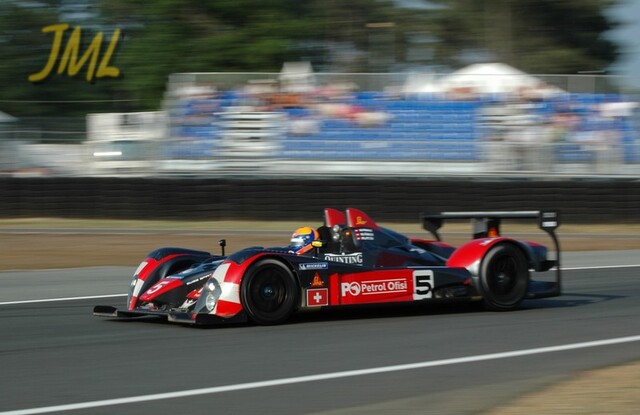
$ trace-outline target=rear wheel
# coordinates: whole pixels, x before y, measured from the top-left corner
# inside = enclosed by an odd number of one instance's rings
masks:
[[[267,325],[279,324],[287,320],[295,310],[299,301],[299,291],[297,282],[291,270],[279,261],[271,259],[265,259],[259,261],[250,268],[243,278],[241,286],[241,302],[250,320],[258,324]]]
[[[484,305],[487,309],[499,311],[503,311],[515,309],[525,297],[528,289],[529,279],[529,273],[526,255],[517,247],[510,244],[500,244],[491,248],[483,260],[480,275],[480,282],[482,289]]]

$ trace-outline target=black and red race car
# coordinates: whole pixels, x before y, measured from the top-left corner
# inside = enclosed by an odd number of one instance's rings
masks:
[[[249,247],[227,256],[224,252],[224,241],[220,241],[222,255],[181,248],[162,248],[151,252],[135,271],[125,307],[95,306],[93,315],[116,318],[127,318],[143,316],[161,316],[172,322],[199,324],[246,321],[266,325],[283,323],[298,309],[381,303],[428,302],[460,300],[481,301],[490,310],[513,310],[525,299],[559,296],[561,292],[560,251],[555,231],[559,224],[558,212],[525,211],[507,212],[447,212],[422,216],[423,226],[434,236],[432,240],[410,238],[380,226],[366,214],[358,209],[350,208],[343,212],[328,207],[324,212],[324,225],[317,229],[321,239],[314,242],[314,250],[303,256],[292,253],[288,247],[267,248]],[[502,219],[535,219],[553,241],[555,252],[550,260],[546,247],[538,243],[518,240],[499,235]],[[471,219],[473,227],[473,239],[457,248],[442,242],[438,232],[444,221],[451,219]],[[530,278],[532,272],[552,271],[536,282]]]

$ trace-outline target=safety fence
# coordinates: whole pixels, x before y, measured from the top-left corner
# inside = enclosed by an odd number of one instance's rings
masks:
[[[0,178],[0,217],[51,217],[204,220],[240,219],[251,220],[294,220],[319,221],[323,207],[345,208],[350,206],[365,209],[381,221],[417,222],[420,212],[475,210],[515,210],[554,209],[560,212],[564,222],[587,223],[615,222],[626,223],[640,223],[640,180],[558,180],[408,179],[370,178],[291,179],[211,178],[186,179],[166,178],[6,178]]]
[[[433,140],[369,139],[315,140],[287,137],[275,137],[258,145],[247,145],[244,149],[236,141],[214,140],[204,143],[185,139],[101,142],[75,145],[27,144],[15,141],[0,142],[0,175],[22,177],[30,175],[51,176],[75,176],[216,177],[244,176],[261,177],[277,176],[300,177],[315,175],[322,177],[381,176],[441,177],[450,176],[490,176],[497,177],[520,176],[556,178],[571,177],[640,177],[640,142],[622,143],[604,135],[587,137],[578,141],[544,142],[520,136],[518,140]]]

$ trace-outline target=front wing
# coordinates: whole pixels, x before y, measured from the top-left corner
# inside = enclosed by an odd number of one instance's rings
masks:
[[[181,310],[159,311],[140,309],[131,310],[119,308],[114,306],[100,305],[94,307],[93,316],[115,319],[132,319],[148,317],[155,317],[165,319],[169,322],[176,323],[198,325],[204,325],[228,323],[241,323],[247,321],[246,315],[243,312],[229,318],[208,314],[201,313],[195,314]]]

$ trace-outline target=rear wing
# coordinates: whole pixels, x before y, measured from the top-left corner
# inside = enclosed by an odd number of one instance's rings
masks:
[[[473,227],[473,239],[500,236],[500,224],[502,219],[537,219],[540,228],[549,234],[554,241],[557,247],[558,245],[555,230],[559,225],[559,216],[557,211],[497,211],[485,212],[480,211],[476,212],[443,212],[435,214],[422,214],[422,221],[423,228],[428,231],[439,241],[441,240],[438,231],[446,219],[471,219]]]

